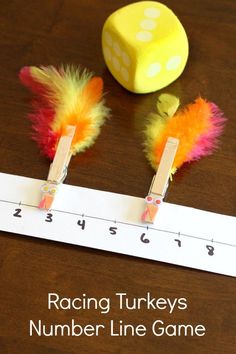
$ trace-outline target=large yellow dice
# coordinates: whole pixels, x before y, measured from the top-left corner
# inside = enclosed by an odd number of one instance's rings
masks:
[[[159,2],[149,1],[141,1],[124,7],[116,11],[109,16],[104,25],[102,33],[102,44],[104,59],[111,73],[120,84],[131,92],[140,93],[146,93],[155,91],[168,85],[179,77],[183,71],[187,61],[188,55],[188,40],[184,29],[179,20],[169,8]]]

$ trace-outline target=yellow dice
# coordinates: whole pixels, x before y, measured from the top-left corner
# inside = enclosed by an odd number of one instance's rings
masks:
[[[188,55],[188,40],[184,29],[179,20],[169,8],[159,2],[151,1],[140,1],[126,6],[116,11],[109,16],[104,25],[102,33],[102,46],[104,58],[107,66],[113,76],[120,84],[131,92],[140,93],[146,93],[158,90],[168,85],[179,77],[183,71],[187,61]]]

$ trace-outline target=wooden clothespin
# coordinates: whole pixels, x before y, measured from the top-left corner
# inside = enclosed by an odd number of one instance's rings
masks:
[[[155,217],[157,213],[160,204],[161,204],[166,192],[168,186],[168,182],[175,157],[178,148],[179,140],[170,136],[167,140],[160,162],[156,175],[153,178],[148,195],[145,199],[145,209],[141,217],[141,220],[146,223],[154,223]]]
[[[76,127],[74,126],[67,126],[66,129],[65,134],[61,136],[58,144],[57,148],[52,164],[51,164],[48,176],[47,181],[41,188],[42,194],[41,200],[38,206],[41,209],[50,209],[52,204],[59,185],[65,180],[67,173],[67,169],[72,155],[71,148],[72,141],[75,133]]]
[[[49,209],[53,202],[58,185],[64,181],[71,156],[82,152],[91,146],[95,141],[100,132],[101,127],[109,115],[110,110],[105,106],[105,102],[103,98],[103,79],[94,75],[86,69],[83,70],[79,67],[66,65],[58,68],[52,66],[28,67],[23,67],[20,72],[20,78],[23,84],[31,90],[35,96],[33,106],[34,108],[30,118],[34,132],[34,138],[37,142],[42,154],[49,158],[54,159],[50,169],[47,181],[42,187],[42,197],[38,207],[41,209]]]

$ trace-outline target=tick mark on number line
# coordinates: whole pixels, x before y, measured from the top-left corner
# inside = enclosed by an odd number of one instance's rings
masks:
[[[148,232],[149,229],[149,226],[147,224],[146,228]]]
[[[178,231],[178,237],[182,236],[181,235],[180,231],[179,233]]]
[[[20,207],[22,202],[20,200],[19,205]]]
[[[212,237],[211,241],[213,244],[214,241]]]

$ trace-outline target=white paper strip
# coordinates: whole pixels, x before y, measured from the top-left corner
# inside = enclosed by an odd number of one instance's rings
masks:
[[[37,208],[40,197],[40,188],[44,181],[12,175],[0,173],[0,229],[4,231],[99,249],[185,266],[227,275],[236,276],[236,218],[177,205],[167,203],[163,203],[157,216],[155,224],[148,227],[140,222],[140,218],[144,204],[145,199],[62,184],[60,187],[51,211],[42,211]]]

